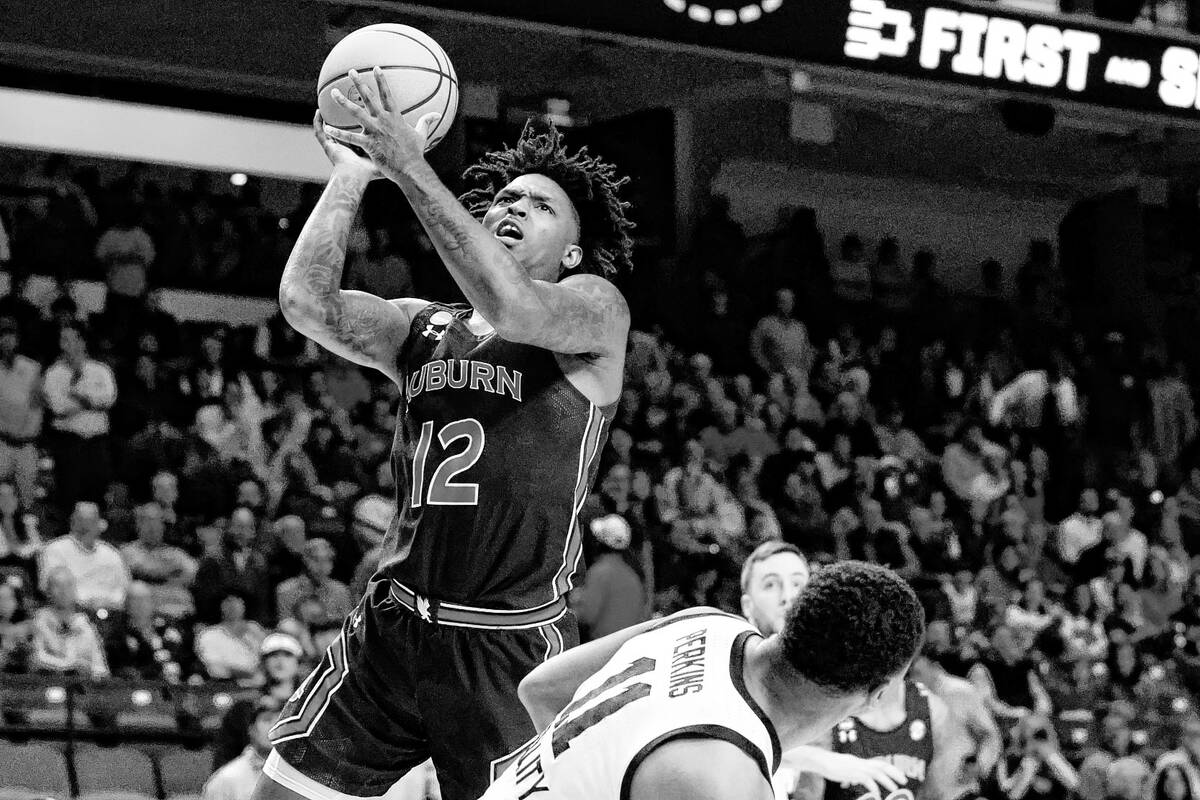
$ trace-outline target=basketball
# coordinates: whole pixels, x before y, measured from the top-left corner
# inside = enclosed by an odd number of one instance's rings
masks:
[[[445,135],[454,121],[459,97],[457,78],[448,56],[436,41],[418,29],[402,24],[380,23],[355,30],[334,46],[323,63],[318,82],[318,107],[325,122],[335,128],[359,131],[359,124],[332,98],[331,91],[336,88],[352,101],[359,102],[359,94],[348,74],[353,69],[370,82],[373,67],[380,67],[394,105],[399,106],[406,121],[413,126],[428,112],[441,113],[441,119],[431,134],[426,149],[434,147]]]

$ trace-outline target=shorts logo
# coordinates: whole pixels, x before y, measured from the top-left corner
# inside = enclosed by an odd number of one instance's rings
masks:
[[[433,623],[430,600],[424,596],[416,595],[416,610],[421,619],[428,623]]]

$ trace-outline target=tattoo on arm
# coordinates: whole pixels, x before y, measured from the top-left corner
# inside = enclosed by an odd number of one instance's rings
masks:
[[[283,274],[280,287],[280,300],[285,312],[296,311],[307,324],[305,333],[324,345],[342,350],[345,355],[370,361],[388,342],[389,326],[394,322],[395,312],[385,300],[343,292],[341,288],[349,232],[366,186],[364,179],[335,173],[297,241]]]

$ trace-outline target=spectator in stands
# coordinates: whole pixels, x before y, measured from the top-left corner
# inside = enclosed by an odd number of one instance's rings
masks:
[[[1149,398],[1148,443],[1160,468],[1169,472],[1174,470],[1185,450],[1196,438],[1198,428],[1193,398],[1185,376],[1185,368],[1180,361],[1173,361],[1169,369],[1162,364],[1160,359],[1154,359],[1149,366],[1149,377],[1146,388]]]
[[[1061,752],[1057,734],[1046,719],[1038,717],[1027,717],[1020,722],[1012,744],[997,765],[997,778],[1004,797],[1010,800],[1041,798],[1056,798],[1063,800],[1071,796],[1079,782],[1078,773]]]
[[[1193,709],[1188,711],[1181,722],[1181,734],[1178,747],[1162,755],[1155,764],[1155,773],[1158,777],[1165,771],[1172,768],[1178,769],[1184,778],[1187,785],[1188,794],[1193,798],[1200,798],[1200,714]]]
[[[350,529],[351,537],[361,555],[359,564],[355,570],[350,589],[352,598],[361,598],[371,578],[377,570],[382,550],[382,542],[396,511],[395,501],[391,498],[378,494],[370,494],[356,501],[352,509]],[[381,465],[381,469],[387,470],[387,463]]]
[[[242,597],[233,592],[228,592],[220,602],[221,621],[204,629],[197,635],[195,647],[197,657],[210,678],[222,680],[233,679],[245,682],[253,682],[258,673],[260,647],[267,634],[258,623],[245,619],[246,604]]]
[[[1077,510],[1061,522],[1058,529],[1057,542],[1058,555],[1065,565],[1072,566],[1077,563],[1081,554],[1101,541],[1102,537],[1102,523],[1099,513],[1100,504],[1099,494],[1095,488],[1087,487],[1081,491]]]
[[[106,365],[88,357],[85,333],[78,324],[69,324],[62,327],[59,340],[61,356],[47,371],[43,391],[51,416],[52,435],[48,443],[55,461],[56,500],[67,509],[80,500],[100,501],[113,475],[109,452],[109,410],[116,399],[116,385],[112,370]]]
[[[287,580],[300,574],[305,570],[304,553],[307,536],[305,523],[298,515],[287,515],[276,520],[271,527],[270,541],[263,549],[270,572],[272,585],[278,586]],[[287,607],[277,604],[277,610],[281,618],[292,613]]]
[[[717,404],[715,424],[705,427],[699,435],[709,459],[719,467],[724,468],[733,457],[744,455],[760,460],[778,451],[778,445],[774,437],[765,431],[761,425],[761,420],[747,420],[735,401],[726,399]]]
[[[192,674],[191,642],[186,630],[165,617],[156,606],[153,588],[136,580],[130,587],[124,611],[110,627],[105,638],[105,650],[110,670],[114,676],[133,679],[160,680],[176,683]]]
[[[768,376],[774,373],[786,374],[792,367],[806,375],[810,373],[814,364],[815,354],[805,325],[793,316],[795,301],[794,293],[789,289],[776,289],[775,294],[775,306],[773,312],[760,319],[752,332],[749,345],[752,358],[763,374]]]
[[[151,502],[137,506],[135,511],[136,541],[121,546],[121,554],[133,578],[147,585],[152,594],[152,605],[160,613],[173,619],[180,619],[194,614],[194,604],[190,589],[197,572],[197,563],[181,549],[164,543],[165,524],[162,506]]]
[[[975,420],[968,420],[961,425],[957,439],[946,447],[942,459],[942,476],[947,486],[957,498],[966,503],[976,519],[980,519],[988,504],[1003,495],[1009,485],[1002,469],[1006,454],[1002,447],[985,438],[981,424]]]
[[[1001,624],[992,635],[991,648],[970,671],[969,678],[986,700],[993,713],[998,719],[1011,721],[1027,717],[1032,713],[1044,714],[1050,711],[1050,702],[1032,661],[1012,629]]]
[[[58,568],[65,568],[73,577],[72,602],[77,598],[81,606],[90,609],[118,609],[123,606],[130,579],[128,570],[117,549],[99,538],[107,526],[96,504],[89,502],[78,502],[70,518],[70,532],[46,544],[42,551],[39,571],[44,592],[48,585],[49,575]]]
[[[250,800],[266,758],[270,754],[272,746],[269,737],[270,728],[274,725],[283,707],[284,702],[268,695],[260,698],[255,708],[253,719],[247,727],[247,736],[249,743],[238,757],[218,769],[206,783],[201,794],[201,800]]]
[[[37,452],[36,439],[42,428],[41,387],[41,367],[37,362],[19,352],[19,335],[16,319],[0,316],[0,480],[11,479],[15,483],[21,502],[26,505],[33,502],[37,477]]]
[[[1173,764],[1157,770],[1153,778],[1149,800],[1194,800],[1195,796],[1192,792],[1187,776],[1182,766]]]
[[[164,528],[164,541],[178,546],[188,542],[188,537],[183,528],[183,521],[177,508],[179,501],[179,488],[177,475],[167,470],[160,470],[154,474],[150,484],[151,492],[151,502],[159,507]]]
[[[877,307],[886,313],[893,315],[904,314],[910,310],[912,301],[912,288],[910,280],[900,258],[899,244],[895,238],[887,237],[880,241],[876,258],[871,271],[872,294]]]
[[[0,575],[15,574],[30,583],[36,574],[36,562],[43,545],[39,529],[38,518],[20,503],[16,486],[12,481],[0,480]]]
[[[300,601],[309,597],[315,597],[320,601],[330,621],[340,621],[352,610],[353,603],[346,585],[330,577],[333,569],[336,553],[328,541],[319,537],[305,541],[303,552],[304,573],[284,581],[276,588],[276,607],[280,616],[293,616]]]
[[[194,584],[194,592],[198,619],[203,622],[212,622],[218,619],[224,599],[231,594],[238,594],[244,605],[243,613],[254,622],[268,622],[271,618],[270,571],[262,552],[256,548],[257,521],[250,510],[238,507],[230,516],[227,535],[223,536],[219,555],[206,555],[201,561]]]
[[[0,673],[14,674],[27,672],[32,642],[32,628],[25,605],[25,597],[24,584],[18,579],[11,577],[0,581]]]
[[[1147,786],[1150,778],[1150,768],[1141,757],[1128,756],[1119,759],[1109,766],[1106,779],[1106,800],[1145,800]]]
[[[98,678],[107,676],[109,672],[101,640],[91,621],[77,606],[75,579],[70,571],[62,566],[47,570],[45,592],[50,604],[39,610],[33,620],[33,647],[31,666],[33,670],[77,674]]]
[[[104,269],[109,292],[121,296],[138,298],[144,296],[147,286],[147,276],[156,254],[154,244],[149,235],[140,224],[138,209],[131,200],[124,199],[115,207],[113,225],[100,235],[94,251],[94,256]]]
[[[637,556],[630,548],[634,532],[626,519],[618,514],[612,513],[592,519],[589,524],[589,535],[585,540],[585,559],[588,565],[583,582],[572,595],[572,606],[586,635],[585,640],[597,639],[649,619],[651,611],[650,601]]]
[[[852,307],[858,307],[870,302],[872,295],[872,277],[862,241],[856,234],[850,233],[843,238],[840,247],[840,258],[832,264],[831,274],[835,296]]]
[[[302,650],[298,642],[285,633],[271,633],[264,639],[260,648],[261,670],[265,682],[258,696],[236,699],[222,718],[220,726],[214,738],[213,769],[216,770],[235,759],[249,743],[248,728],[256,715],[259,698],[266,696],[284,704],[300,684]]]

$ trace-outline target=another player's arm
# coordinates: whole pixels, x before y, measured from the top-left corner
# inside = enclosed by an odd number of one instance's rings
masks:
[[[952,685],[941,695],[953,713],[965,721],[975,748],[975,764],[978,777],[984,779],[991,775],[1003,752],[1003,742],[999,727],[984,702],[968,681],[955,678],[946,678],[947,682],[953,681]]]
[[[336,90],[332,97],[363,126],[364,134],[333,130],[328,133],[340,141],[361,146],[385,174],[401,188],[454,279],[470,303],[505,340],[537,346],[562,354],[623,357],[631,317],[626,302],[613,284],[595,275],[576,275],[556,283],[534,280],[499,240],[472,216],[440,179],[423,156],[428,133],[437,123],[435,116],[426,114],[414,129],[394,107],[382,80],[368,81],[352,73],[364,105],[353,103]]]
[[[823,798],[826,781],[859,785],[876,795],[886,797],[907,782],[907,778],[899,768],[882,760],[864,759],[850,754],[838,753],[833,750],[832,733],[827,733],[820,739],[810,744],[789,749],[783,756],[783,764],[800,773],[802,777],[796,793],[807,798]]]
[[[630,639],[663,623],[663,619],[654,619],[613,633],[600,639],[569,649],[538,666],[521,681],[518,688],[518,696],[528,712],[537,730],[542,731],[570,701],[581,684],[608,662],[622,645]],[[671,619],[702,613],[711,613],[716,609],[691,609],[674,614]]]
[[[978,793],[980,788],[978,779],[967,766],[974,752],[974,741],[963,718],[951,711],[946,702],[938,696],[930,694],[929,698],[933,744],[933,754],[927,769],[926,778],[917,795],[919,800],[956,800],[972,792]]]
[[[370,164],[326,137],[319,115],[314,122],[315,134],[334,165],[331,177],[319,201],[307,220],[289,258],[280,283],[279,300],[284,317],[293,328],[332,352],[358,364],[378,369],[396,380],[398,376],[395,358],[406,337],[413,317],[427,302],[413,299],[388,300],[363,292],[340,289],[350,228],[367,186],[376,174]]]
[[[662,745],[653,751],[636,770],[630,782],[629,800],[774,800],[773,788],[752,758],[734,744],[719,739],[678,739]]]

